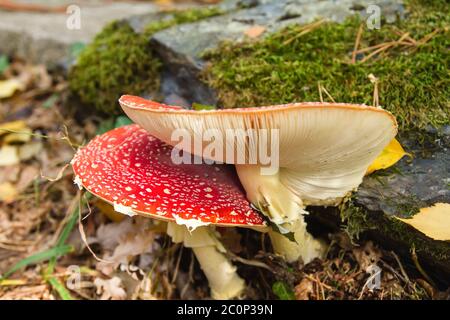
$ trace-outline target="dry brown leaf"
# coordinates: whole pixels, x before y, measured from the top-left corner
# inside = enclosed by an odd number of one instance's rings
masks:
[[[263,26],[257,25],[251,27],[244,32],[244,34],[250,38],[257,38],[262,35],[265,31],[267,29]]]
[[[306,278],[303,278],[300,283],[296,286],[295,287],[295,296],[297,300],[310,300],[310,295],[314,292],[314,288],[313,283],[310,279]]]
[[[0,183],[7,182],[12,182],[14,183],[18,181],[21,169],[20,165],[12,165],[14,166],[0,167]]]
[[[355,247],[352,251],[358,263],[361,270],[366,271],[367,271],[370,266],[374,265],[378,262],[382,255],[380,250],[374,246],[372,242],[370,240],[360,247]]]
[[[33,129],[43,128],[49,130],[54,130],[63,119],[58,118],[56,113],[53,109],[37,108],[39,109],[34,109],[32,115],[26,119],[26,122],[29,127]],[[49,134],[57,134],[53,132],[49,132]]]
[[[36,178],[39,174],[39,170],[35,167],[30,165],[24,167],[20,174],[20,177],[16,185],[17,190],[22,191],[26,189]]]
[[[136,217],[134,218],[126,218],[122,221],[118,223],[110,223],[105,225],[101,225],[97,231],[96,238],[92,240],[101,244],[103,249],[112,252],[112,254],[106,253],[103,258],[109,262],[113,262],[113,264],[109,263],[98,263],[97,267],[100,270],[104,270],[108,275],[108,271],[111,271],[111,267],[117,267],[120,263],[128,264],[131,258],[143,254],[152,252],[157,243],[154,241],[157,235],[158,234],[149,228],[149,220],[145,218]]]
[[[43,146],[42,142],[38,141],[33,141],[19,147],[18,152],[19,159],[22,161],[28,160],[40,153],[41,149],[42,151]]]
[[[93,281],[97,289],[96,294],[101,295],[100,300],[122,300],[126,299],[127,295],[125,291],[122,287],[122,280],[118,277],[114,277],[110,279],[106,279],[97,278]]]
[[[118,223],[113,223],[103,224],[98,227],[94,241],[99,243],[103,249],[108,250],[113,250],[119,243],[120,237],[129,233],[133,232],[134,228],[132,218],[126,217],[127,218]]]
[[[449,241],[450,239],[450,203],[437,203],[433,205],[433,206],[421,209],[420,212],[415,215],[411,218],[407,219],[397,218],[400,220],[410,225],[416,229],[423,233],[427,236],[436,240]]]

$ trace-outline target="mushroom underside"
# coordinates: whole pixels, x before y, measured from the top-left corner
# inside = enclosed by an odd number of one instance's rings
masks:
[[[302,255],[306,263],[314,256],[320,256],[324,251],[323,245],[313,240],[306,230],[303,216],[307,205],[334,206],[359,186],[368,167],[383,149],[396,136],[397,126],[394,116],[382,109],[368,106],[338,103],[302,103],[256,108],[202,111],[186,110],[172,106],[168,106],[133,96],[122,96],[119,102],[127,115],[151,134],[183,151],[214,161],[234,164],[249,201],[255,206],[284,233],[293,232],[302,243],[296,245],[308,248],[293,248],[294,244],[283,245],[283,240],[273,246],[292,261]],[[260,142],[264,137],[272,137],[265,140],[267,151],[274,163],[262,162]],[[211,141],[203,138],[216,132],[215,141],[219,139],[215,152],[204,152],[211,149]],[[180,130],[189,138],[180,141]],[[283,239],[273,235],[272,239]]]

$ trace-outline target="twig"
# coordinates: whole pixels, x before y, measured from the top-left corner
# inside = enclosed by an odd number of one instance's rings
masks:
[[[377,54],[390,48],[396,46],[402,42],[406,37],[409,37],[409,33],[408,32],[404,34],[396,41],[393,41],[385,43],[384,42],[384,46],[382,46],[376,50],[372,52],[367,56],[363,59],[362,58],[361,63],[363,63],[367,61],[372,57]]]
[[[371,73],[368,77],[371,82],[372,83],[374,84],[373,101],[373,106],[375,107],[379,107],[379,102],[378,85],[379,79],[376,77]]]
[[[354,64],[356,63],[357,50],[359,46],[363,30],[363,23],[361,23],[359,27],[355,42],[354,49],[352,55],[352,59],[351,63]]]
[[[410,44],[415,45],[417,44],[417,41],[415,39],[408,35],[405,39],[408,40]],[[398,35],[400,36],[404,33],[399,30],[396,31],[393,31]]]
[[[303,275],[308,279],[315,282],[322,284],[320,285],[322,286],[329,290],[332,290],[333,288],[331,286],[327,285],[321,281],[319,279],[316,275],[316,277],[312,277],[311,275],[307,274]]]
[[[88,243],[87,240],[82,221],[82,217],[81,210],[82,205],[81,196],[79,198],[79,208],[78,223],[78,227],[82,241],[83,241],[89,251],[97,261],[106,263],[110,264],[115,262],[111,261],[110,261],[99,258],[91,248]],[[90,208],[88,204],[89,212],[88,214],[92,213]],[[85,202],[88,203],[88,201]]]
[[[417,43],[419,46],[424,44],[430,40],[435,35],[441,31],[441,30],[442,29],[438,28],[436,29],[422,38],[417,41]]]
[[[244,264],[257,267],[263,268],[268,270],[272,272],[273,273],[275,273],[273,269],[271,268],[266,264],[260,261],[255,260],[251,260],[240,257],[231,252],[228,251],[227,254],[228,255],[230,256],[232,260],[237,261]]]
[[[19,244],[16,245],[12,244],[8,244],[4,242],[0,242],[0,248],[5,250],[17,252],[26,252],[28,248],[26,247],[24,247]]]
[[[312,31],[318,27],[326,21],[325,19],[320,19],[322,20],[317,21],[303,27],[299,33],[283,42],[283,45],[287,45],[304,35]]]
[[[321,85],[319,81],[318,83],[318,87],[320,102],[323,103],[324,101],[323,99]]]
[[[383,267],[387,268],[390,272],[404,282],[408,285],[408,280],[401,274],[386,262],[384,260],[380,260],[380,261],[383,265]]]
[[[32,136],[32,137],[36,137],[50,140],[53,139],[59,141],[67,141],[68,143],[72,148],[72,149],[77,150],[75,149],[82,146],[72,142],[68,136],[64,136],[60,138],[52,137],[45,135],[36,133],[32,133],[23,131],[13,130],[0,128],[0,131],[2,131],[10,133],[14,133]],[[67,127],[65,126],[64,125],[65,131],[67,131]]]
[[[335,103],[335,101],[333,97],[331,95],[326,89],[326,88],[321,85],[320,84],[321,91],[322,89],[324,93],[325,91],[325,93],[332,102]]]
[[[364,48],[360,49],[356,51],[356,54],[361,53],[368,52],[366,51],[371,51],[371,50],[379,48],[389,44],[392,44],[396,41],[390,41],[392,42],[387,42],[379,44]]]
[[[396,261],[399,266],[400,270],[402,274],[408,283],[410,280],[400,260],[398,256],[395,252],[391,251],[390,250],[390,254],[394,257]]]
[[[422,38],[420,39],[416,42],[416,46],[412,49],[412,53],[416,51],[419,47],[423,45],[431,39],[438,33],[443,29],[437,28],[432,32],[428,34]]]
[[[385,44],[385,45],[372,52],[361,60],[361,63],[363,63],[367,61],[372,57],[377,54],[395,45],[395,43],[388,43],[390,44]]]
[[[41,169],[41,178],[42,178],[49,181],[54,182],[60,180],[62,177],[64,172],[70,164],[68,162],[67,164],[62,167],[64,168],[61,168],[56,177],[57,178],[52,178],[44,175]]]
[[[435,283],[434,282],[428,275],[425,271],[420,264],[418,260],[418,257],[416,253],[415,246],[413,245],[411,249],[411,257],[417,269],[421,274],[427,281],[429,283],[434,287],[436,287]]]

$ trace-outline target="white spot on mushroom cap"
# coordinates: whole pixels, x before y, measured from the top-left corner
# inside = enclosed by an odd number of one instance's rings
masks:
[[[179,216],[175,214],[173,214],[174,219],[175,217],[175,222],[179,225],[185,225],[189,231],[190,232],[192,232],[197,228],[202,226],[206,226],[212,223],[210,222],[206,222],[196,219],[184,219]]]
[[[131,207],[123,205],[124,204],[114,202],[113,204],[114,208],[115,211],[126,215],[131,217],[135,215],[137,215],[136,214]]]
[[[79,190],[82,190],[83,189],[83,185],[82,180],[79,176],[76,175],[74,178],[73,182],[78,186]]]

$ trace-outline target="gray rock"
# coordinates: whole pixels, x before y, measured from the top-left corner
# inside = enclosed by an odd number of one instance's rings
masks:
[[[178,25],[158,32],[151,39],[153,46],[158,52],[174,78],[179,91],[175,93],[183,96],[182,90],[186,90],[186,85],[192,84],[195,86],[190,86],[188,96],[184,96],[189,102],[198,102],[208,104],[213,104],[217,102],[213,91],[206,87],[202,86],[198,80],[198,74],[206,66],[202,57],[202,53],[209,49],[217,48],[220,43],[227,40],[237,42],[245,39],[245,31],[254,26],[262,26],[266,29],[265,36],[291,24],[303,24],[311,22],[320,17],[338,22],[342,21],[349,15],[356,14],[367,15],[366,10],[367,5],[373,4],[373,0],[362,0],[358,1],[346,0],[339,1],[331,0],[318,0],[312,1],[308,0],[261,0],[256,2],[242,1],[240,7],[248,7],[240,10],[233,10],[227,14],[203,20],[195,23]],[[403,15],[403,7],[400,0],[383,0],[377,2],[381,9],[381,16],[390,18]]]
[[[438,134],[424,133],[419,137],[418,133],[401,140],[407,151],[413,154],[413,160],[406,156],[392,168],[380,173],[376,173],[365,178],[357,193],[357,202],[372,211],[381,211],[390,216],[408,217],[416,213],[418,208],[429,206],[437,202],[445,202],[450,203],[450,135],[445,132]],[[419,144],[419,138],[424,141]]]
[[[413,155],[412,159],[405,157],[393,167],[366,177],[356,193],[356,204],[364,209],[363,218],[356,218],[363,228],[365,236],[374,240],[388,250],[393,250],[408,260],[411,256],[411,248],[415,248],[419,261],[435,282],[446,289],[450,283],[450,242],[435,240],[429,237],[407,224],[392,217],[412,217],[421,208],[430,206],[438,202],[450,203],[450,134],[445,127],[438,130],[429,128],[423,131],[400,135],[399,139],[405,149]]]
[[[36,63],[44,63],[51,67],[65,61],[69,56],[71,44],[88,42],[102,29],[104,25],[113,20],[127,18],[137,15],[155,14],[159,9],[155,5],[147,3],[141,3],[93,1],[26,1],[29,2],[49,6],[53,5],[60,6],[71,4],[77,4],[81,10],[81,30],[71,30],[65,25],[69,15],[64,12],[58,13],[26,12],[16,12],[0,11],[0,53],[25,57],[30,61]]]

